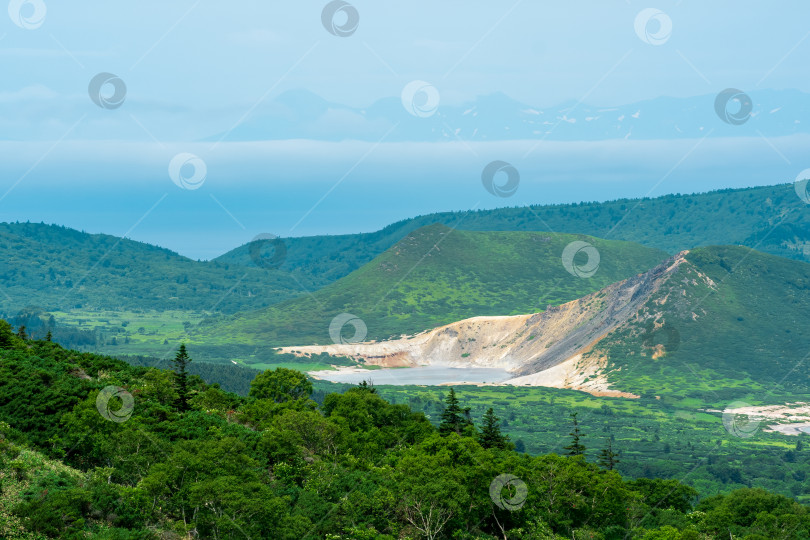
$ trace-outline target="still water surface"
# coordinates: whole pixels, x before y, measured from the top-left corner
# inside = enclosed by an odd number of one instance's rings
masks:
[[[515,376],[504,370],[492,368],[454,368],[443,366],[426,366],[422,367],[370,370],[359,372],[344,373],[321,371],[317,377],[334,382],[358,384],[364,380],[377,385],[437,385],[445,383],[467,382],[472,383],[495,383],[504,381]]]

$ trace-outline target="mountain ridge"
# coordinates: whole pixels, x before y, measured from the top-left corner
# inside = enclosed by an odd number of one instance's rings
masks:
[[[799,369],[810,349],[810,337],[801,332],[810,304],[810,265],[735,246],[712,246],[685,251],[642,273],[543,312],[506,317],[477,317],[458,321],[396,340],[316,346],[286,346],[282,351],[301,356],[324,353],[351,357],[362,364],[390,367],[434,365],[456,367],[484,367],[505,369],[515,376],[496,385],[536,385],[577,389],[601,395],[629,397],[664,395],[712,397],[744,391],[769,390],[778,394],[789,390],[793,395],[810,393],[810,375]],[[548,374],[565,363],[566,367]]]

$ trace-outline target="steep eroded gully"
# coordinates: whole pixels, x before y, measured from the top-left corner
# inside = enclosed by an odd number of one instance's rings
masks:
[[[316,346],[284,347],[282,351],[302,356],[323,353],[350,357],[363,364],[385,367],[445,366],[454,367],[483,367],[506,369],[516,377],[500,384],[519,384],[574,388],[604,395],[632,395],[610,390],[605,377],[600,376],[604,364],[594,360],[585,365],[581,363],[582,353],[589,351],[597,342],[637,313],[667,278],[676,272],[685,259],[685,250],[647,272],[617,283],[577,300],[558,306],[550,306],[545,312],[525,315],[473,317],[414,335],[388,341]]]

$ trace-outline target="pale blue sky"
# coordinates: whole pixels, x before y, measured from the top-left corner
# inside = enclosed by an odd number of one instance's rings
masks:
[[[212,257],[263,232],[285,235],[372,230],[388,222],[428,211],[606,198],[784,182],[806,167],[806,138],[758,133],[753,123],[736,132],[746,140],[684,141],[677,144],[603,146],[573,142],[560,148],[545,140],[530,156],[525,143],[431,145],[292,142],[275,146],[212,142],[289,90],[305,89],[329,101],[363,109],[384,98],[399,98],[402,88],[413,79],[431,82],[441,94],[441,106],[454,107],[498,91],[539,109],[578,100],[595,107],[619,106],[660,97],[711,96],[730,86],[749,92],[789,89],[810,92],[808,2],[693,2],[577,1],[569,2],[353,1],[361,20],[355,34],[343,38],[330,35],[321,23],[322,0],[277,4],[265,1],[79,2],[79,6],[45,0],[47,12],[40,27],[26,31],[0,10],[0,220],[30,219],[129,236],[166,246],[193,257]],[[493,199],[481,188],[478,170],[494,159],[511,160],[521,172],[522,186],[513,199]],[[208,165],[207,182],[197,191],[182,191],[168,179],[167,166],[173,155],[188,151],[198,153]],[[88,82],[99,72],[112,72],[127,84],[126,102],[114,110],[99,109],[87,96]],[[661,46],[643,42],[633,29],[637,13],[650,6],[665,12],[672,22],[672,33]],[[707,132],[717,119],[707,108]],[[32,5],[24,5],[23,18],[34,16]],[[345,127],[338,116],[333,127],[339,132]]]

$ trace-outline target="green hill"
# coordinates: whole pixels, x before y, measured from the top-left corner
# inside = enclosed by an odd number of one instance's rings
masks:
[[[651,198],[554,205],[538,205],[487,210],[436,213],[397,222],[373,233],[295,238],[286,238],[287,258],[281,269],[304,271],[319,287],[328,284],[359,268],[418,228],[435,223],[466,230],[491,231],[553,231],[588,235],[603,238],[636,242],[674,254],[685,249],[711,245],[745,245],[769,253],[810,262],[810,208],[796,195],[793,183],[742,189],[729,189],[697,194],[677,194]],[[214,260],[224,263],[250,265],[249,249],[245,244]]]
[[[473,316],[532,313],[575,299],[612,283],[650,269],[667,256],[661,251],[626,242],[610,241],[576,235],[521,232],[475,232],[454,230],[439,224],[418,229],[362,268],[311,295],[259,310],[204,324],[191,336],[194,343],[209,345],[228,343],[275,345],[298,345],[330,342],[329,323],[339,314],[350,313],[363,320],[369,330],[366,339],[382,339],[393,335],[412,333]],[[596,274],[589,278],[576,277],[564,269],[561,257],[566,245],[578,240],[589,242],[598,249],[601,261]],[[575,259],[576,264],[584,264],[588,258],[582,253],[583,260]]]
[[[284,239],[287,256],[278,271],[254,267],[246,244],[210,262],[193,261],[163,248],[103,234],[88,234],[63,227],[28,223],[0,223],[0,286],[6,294],[0,295],[0,314],[12,317],[16,311],[32,305],[51,311],[74,309],[124,309],[214,311],[229,313],[263,307],[316,290],[350,274],[420,227],[438,223],[468,231],[554,231],[636,242],[674,254],[680,250],[709,245],[744,245],[785,257],[810,261],[810,210],[796,195],[792,184],[686,195],[669,195],[652,199],[623,199],[617,201],[522,207],[431,214],[397,222],[374,233]]]
[[[807,331],[807,317],[810,312],[810,264],[758,252],[745,247],[707,247],[690,251],[676,273],[666,281],[634,317],[600,342],[592,354],[609,356],[610,381],[618,388],[645,395],[664,394],[690,395],[709,401],[732,399],[751,392],[769,393],[797,395],[810,393],[810,371],[806,368],[810,349],[810,335]]]
[[[109,309],[122,310],[180,310],[234,312],[247,306],[260,307],[292,297],[300,293],[301,287],[295,279],[308,284],[307,277],[274,270],[240,267],[227,263],[194,261],[166,249],[104,234],[89,234],[63,227],[30,223],[0,223],[0,287],[4,294],[0,295],[0,312],[11,318],[20,310],[33,306],[49,311],[76,309],[89,310]]]

